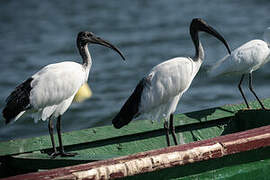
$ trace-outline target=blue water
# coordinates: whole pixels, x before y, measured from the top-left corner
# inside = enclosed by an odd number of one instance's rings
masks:
[[[131,93],[139,80],[155,65],[167,59],[178,56],[193,56],[194,48],[189,35],[189,24],[192,18],[201,17],[218,30],[225,38],[233,49],[252,39],[261,38],[264,29],[270,25],[269,11],[270,7],[270,1],[266,0],[247,1],[233,0],[222,1],[218,0],[165,0],[146,1],[142,0],[133,1],[121,0],[113,1],[87,0],[75,1],[70,0],[62,1],[37,1],[33,0],[23,1],[2,1],[0,8],[0,93],[0,110],[3,109],[5,99],[17,85],[47,64],[68,60],[81,61],[76,48],[75,40],[78,32],[84,30],[91,31],[111,42],[121,49],[127,60],[125,64],[114,51],[103,47],[91,45],[89,48],[94,62],[90,74],[89,83],[94,94],[92,98],[81,104],[73,104],[63,117],[63,129],[67,131],[111,124],[111,119],[121,107],[125,100]],[[194,80],[189,90],[183,95],[176,112],[187,112],[227,104],[239,103],[243,101],[236,87],[240,77],[223,77],[215,79],[208,78],[205,71],[207,66],[212,64],[226,54],[226,50],[221,42],[208,35],[200,34],[205,49],[206,59],[200,71]],[[5,126],[1,116],[0,125],[0,140],[42,135],[48,133],[46,121],[33,124],[33,120],[28,118],[20,119],[15,123]],[[270,63],[266,65],[254,73],[254,86],[258,95],[262,98],[269,97]],[[249,100],[255,100],[253,96],[244,88]]]

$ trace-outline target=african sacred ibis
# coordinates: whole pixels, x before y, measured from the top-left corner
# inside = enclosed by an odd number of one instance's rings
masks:
[[[190,27],[190,34],[195,47],[195,57],[178,57],[168,60],[153,67],[149,74],[140,81],[132,94],[124,104],[120,111],[112,121],[115,128],[120,128],[126,125],[134,118],[140,115],[146,115],[146,117],[152,120],[156,120],[165,119],[164,123],[164,127],[166,130],[166,138],[168,145],[170,145],[169,138],[169,130],[172,134],[175,144],[178,144],[174,130],[173,121],[173,113],[174,113],[179,100],[183,94],[189,87],[191,83],[198,71],[204,59],[204,51],[199,39],[199,31],[203,31],[212,35],[221,41],[226,47],[230,54],[230,50],[228,45],[222,36],[202,19],[197,18],[192,20]],[[170,121],[170,125],[168,125],[168,118]]]
[[[15,90],[10,94],[6,100],[6,105],[2,112],[5,119],[6,124],[13,120],[16,120],[24,114],[31,113],[35,120],[36,121],[40,119],[44,120],[49,119],[48,126],[54,153],[51,154],[51,157],[55,157],[59,155],[64,156],[74,156],[75,154],[64,152],[61,136],[61,117],[71,104],[76,93],[79,89],[88,79],[89,72],[92,64],[92,60],[88,48],[89,43],[102,45],[110,48],[118,52],[124,60],[122,53],[114,46],[108,42],[96,36],[91,32],[79,32],[77,38],[77,47],[83,60],[82,64],[70,61],[52,64],[46,66],[15,88]],[[57,121],[56,125],[60,149],[57,151],[54,140],[53,129],[53,119],[57,117]]]
[[[258,39],[252,40],[246,43],[234,50],[231,54],[226,56],[215,64],[210,71],[210,76],[229,75],[229,74],[236,75],[242,75],[240,81],[238,85],[239,90],[243,98],[248,109],[251,108],[250,107],[244,94],[241,87],[241,84],[244,78],[245,74],[249,74],[249,88],[260,104],[263,109],[265,109],[263,104],[258,97],[253,89],[252,84],[252,72],[258,69],[270,60],[270,26],[264,32],[264,41]]]

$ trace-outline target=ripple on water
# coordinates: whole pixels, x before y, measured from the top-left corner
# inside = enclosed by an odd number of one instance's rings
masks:
[[[1,69],[0,74],[0,110],[4,105],[4,100],[13,88],[40,68],[48,64],[66,60],[72,60],[81,61],[76,48],[75,38],[78,31],[87,30],[93,32],[114,44],[123,51],[127,61],[122,62],[120,57],[113,51],[105,48],[92,45],[88,46],[94,61],[89,81],[94,94],[92,98],[81,104],[73,104],[63,117],[63,125],[65,130],[72,130],[108,124],[135,87],[138,81],[155,65],[167,59],[177,56],[191,56],[194,52],[193,45],[189,36],[189,24],[191,19],[195,17],[202,17],[222,34],[233,49],[251,39],[260,38],[265,27],[270,26],[268,15],[270,2],[266,0],[252,1],[222,1],[211,0],[206,3],[202,0],[186,0],[128,1],[124,0],[103,2],[99,0],[74,2],[70,0],[57,2],[28,0],[30,1],[8,1],[0,6],[0,52],[1,56],[0,65]],[[186,112],[215,106],[243,102],[237,89],[238,77],[224,77],[211,79],[206,76],[206,65],[210,65],[222,57],[227,53],[222,43],[203,33],[201,37],[205,50],[206,58],[201,70],[189,89],[184,95],[178,107],[176,112]],[[47,133],[47,123],[41,122],[34,124],[28,117],[6,127],[1,120],[0,127],[0,140],[21,137],[34,136]],[[256,91],[262,97],[269,97],[270,63],[254,74]],[[249,100],[255,99],[251,94],[247,93]]]

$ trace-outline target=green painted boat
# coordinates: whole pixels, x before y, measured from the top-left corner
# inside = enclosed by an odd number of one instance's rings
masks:
[[[17,139],[4,142],[0,142],[0,178],[9,179],[111,179],[115,178],[136,179],[150,178],[163,179],[266,179],[270,171],[270,111],[260,110],[258,102],[250,102],[252,110],[246,110],[244,104],[230,105],[203,110],[182,114],[175,115],[175,129],[179,140],[180,138],[181,145],[168,147],[165,138],[165,131],[162,123],[145,120],[134,121],[127,126],[121,129],[116,129],[111,126],[105,126],[63,133],[63,141],[66,151],[78,152],[78,155],[74,157],[58,157],[52,160],[48,155],[51,150],[50,136],[45,136],[23,139]],[[270,98],[263,101],[267,108],[270,104]]]

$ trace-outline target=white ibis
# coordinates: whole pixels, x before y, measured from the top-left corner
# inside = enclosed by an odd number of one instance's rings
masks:
[[[96,36],[91,32],[79,32],[77,38],[77,47],[83,60],[82,64],[70,61],[66,61],[59,63],[51,64],[46,66],[15,88],[15,90],[10,94],[6,100],[6,105],[2,112],[5,119],[6,124],[13,120],[16,120],[24,114],[28,113],[32,114],[36,121],[40,119],[45,120],[49,119],[48,126],[53,148],[53,152],[50,156],[53,158],[59,155],[62,156],[74,156],[76,153],[66,153],[63,147],[61,135],[61,117],[71,104],[76,93],[79,89],[88,79],[89,72],[92,64],[92,60],[88,48],[89,43],[102,45],[110,48],[118,52],[124,60],[124,57],[120,51],[114,46],[108,42]],[[57,117],[57,121],[56,125],[60,149],[57,151],[54,140],[53,129],[53,119]]]
[[[190,34],[195,47],[195,57],[177,57],[163,62],[152,68],[149,74],[140,81],[132,94],[124,104],[120,111],[112,121],[115,128],[120,128],[126,125],[134,118],[140,115],[144,115],[152,120],[158,120],[165,119],[164,123],[164,127],[166,131],[166,139],[169,147],[170,144],[169,139],[169,131],[171,132],[174,140],[174,144],[178,144],[174,130],[173,121],[173,113],[174,113],[179,100],[183,94],[189,87],[191,83],[198,71],[204,59],[204,51],[199,39],[199,31],[203,31],[212,35],[221,41],[226,47],[230,54],[230,50],[228,45],[222,36],[202,19],[197,18],[192,20],[190,27]],[[170,121],[170,126],[168,126],[168,118]]]
[[[250,107],[244,94],[241,87],[241,84],[246,74],[249,74],[249,88],[258,101],[262,108],[265,109],[263,104],[258,97],[253,89],[252,84],[252,72],[258,69],[270,60],[270,27],[265,30],[264,35],[264,41],[258,39],[252,40],[244,44],[233,51],[230,56],[229,54],[219,61],[211,68],[210,73],[211,76],[228,75],[241,75],[241,78],[238,87],[248,109],[251,108]]]

